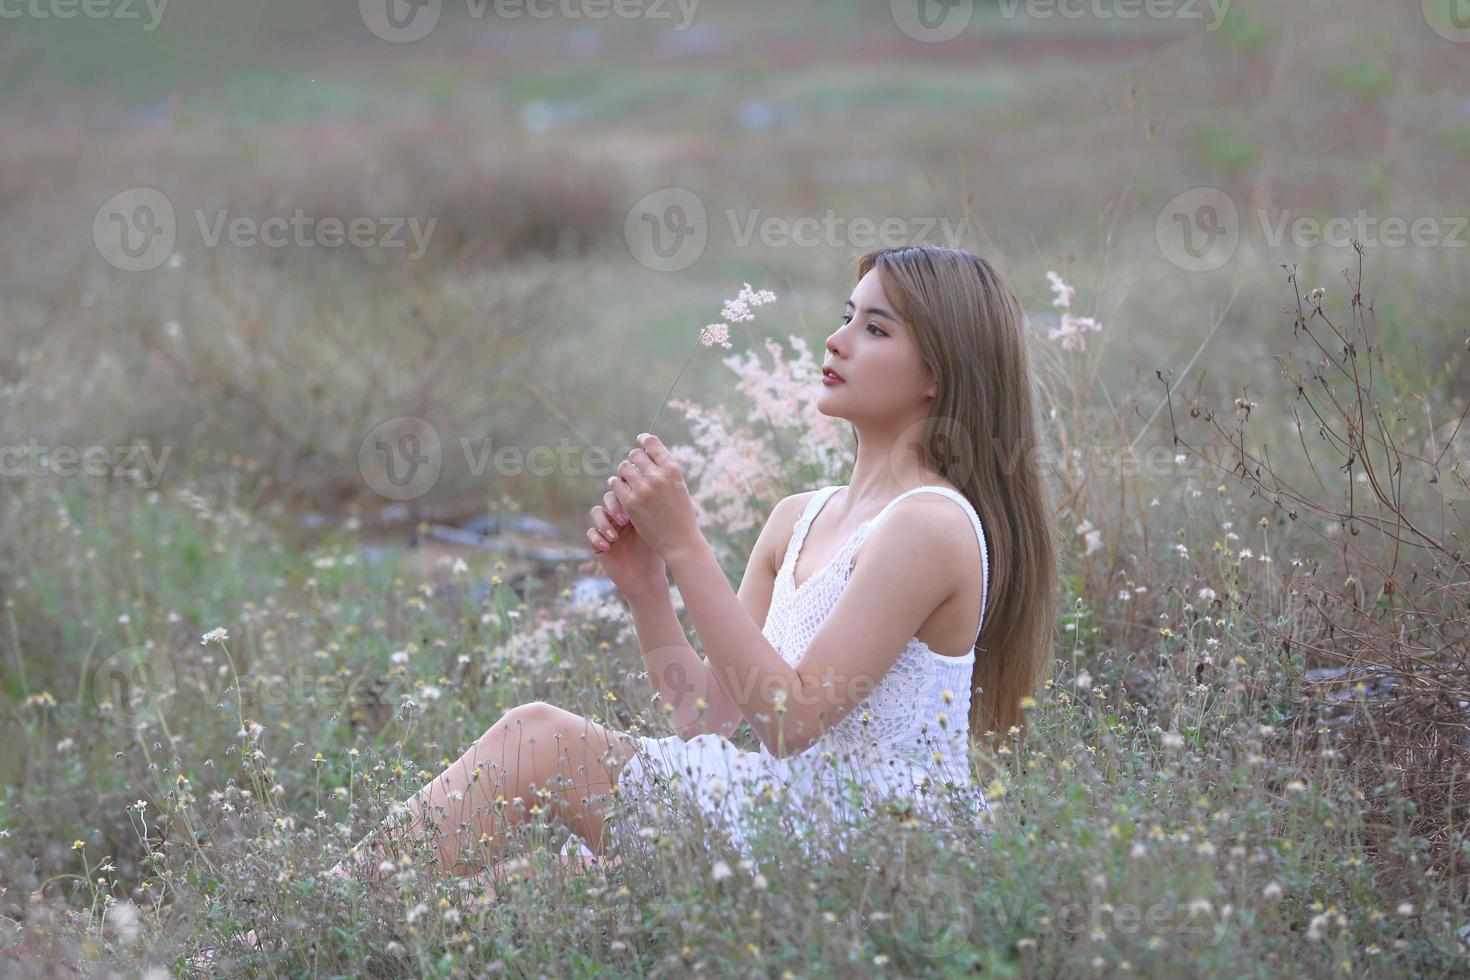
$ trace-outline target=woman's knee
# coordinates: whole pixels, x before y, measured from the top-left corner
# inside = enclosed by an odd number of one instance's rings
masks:
[[[502,717],[483,733],[479,740],[482,746],[504,744],[507,740],[514,742],[520,738],[531,735],[550,724],[558,710],[554,706],[542,701],[532,701],[511,708]]]

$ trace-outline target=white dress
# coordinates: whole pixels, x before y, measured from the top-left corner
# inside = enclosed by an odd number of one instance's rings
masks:
[[[916,637],[910,639],[896,662],[859,705],[802,752],[781,758],[761,746],[759,751],[742,750],[720,734],[706,733],[691,738],[636,736],[638,749],[620,773],[607,826],[615,849],[639,848],[637,813],[676,792],[721,826],[744,856],[751,855],[743,819],[752,806],[771,805],[787,818],[872,816],[879,798],[910,803],[909,810],[943,817],[936,805],[939,794],[954,792],[977,821],[991,812],[982,792],[971,783],[967,751],[974,649],[959,657],[938,654]],[[828,486],[814,494],[795,526],[775,583],[763,634],[788,663],[796,666],[850,578],[854,555],[873,526],[899,501],[918,492],[937,492],[964,506],[979,540],[985,598],[989,596],[988,551],[978,515],[965,497],[946,486],[924,486],[902,493],[851,534],[830,562],[796,588],[793,571],[807,531],[820,508],[841,486]]]

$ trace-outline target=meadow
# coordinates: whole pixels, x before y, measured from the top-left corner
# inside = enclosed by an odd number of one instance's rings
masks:
[[[1464,553],[1470,487],[1469,58],[1444,4],[1238,2],[1160,17],[1048,16],[1046,4],[971,3],[966,30],[941,42],[915,29],[894,2],[715,3],[662,17],[476,16],[452,5],[424,39],[386,41],[349,5],[260,2],[167,9],[153,31],[125,21],[12,18],[0,40],[0,338],[0,972],[6,975],[571,976],[1455,976],[1470,969],[1466,766],[1470,748],[1470,564]],[[971,759],[996,818],[949,836],[899,810],[798,841],[774,805],[760,823],[761,861],[738,861],[718,827],[676,806],[644,816],[636,855],[574,875],[556,859],[569,833],[539,803],[497,846],[523,873],[496,888],[430,875],[411,850],[382,886],[327,881],[322,872],[512,706],[544,700],[627,731],[667,735],[623,600],[599,579],[583,534],[609,469],[648,430],[676,448],[731,584],[777,499],[848,478],[851,431],[816,412],[817,372],[862,251],[893,238],[963,246],[996,264],[1027,308],[1056,496],[1063,594],[1054,665],[1018,730],[976,740]],[[744,283],[777,295],[721,349],[697,337]],[[173,242],[157,260],[109,244],[167,204]],[[431,447],[432,472],[402,481],[376,448]],[[326,224],[367,222],[358,244],[325,246]]]

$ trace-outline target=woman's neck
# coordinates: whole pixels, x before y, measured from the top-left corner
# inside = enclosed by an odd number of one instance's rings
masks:
[[[881,448],[875,445],[872,450],[868,448],[876,440],[867,440],[860,444],[858,457],[840,509],[843,516],[875,513],[902,493],[921,486],[934,485],[949,486],[950,482],[938,474],[916,465],[911,451],[906,459],[896,450],[890,451],[893,443]],[[900,468],[894,465],[899,462],[909,464]]]

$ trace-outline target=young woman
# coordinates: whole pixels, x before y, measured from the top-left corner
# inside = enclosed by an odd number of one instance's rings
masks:
[[[408,802],[404,814],[433,840],[442,867],[460,875],[494,866],[508,825],[540,816],[557,818],[601,856],[633,844],[635,829],[604,819],[614,788],[631,797],[674,785],[702,810],[720,813],[741,847],[740,818],[747,804],[782,787],[845,813],[839,788],[856,776],[873,800],[895,797],[923,804],[941,783],[960,788],[980,811],[989,807],[972,781],[967,750],[972,733],[1005,733],[1024,722],[1019,705],[1050,665],[1056,600],[1055,554],[1022,309],[1009,287],[985,260],[962,250],[923,245],[872,252],[858,260],[858,281],[828,342],[818,411],[851,422],[858,440],[850,484],[795,494],[776,504],[754,547],[738,592],[732,591],[700,529],[679,468],[659,439],[643,433],[592,510],[588,544],[631,606],[650,681],[668,707],[673,736],[631,736],[550,704],[534,702],[512,709]],[[671,572],[708,656],[704,660],[689,644],[671,602],[666,572]],[[354,847],[358,867],[375,877],[393,869],[384,849]],[[762,747],[744,752],[728,739],[742,720],[750,725]]]

